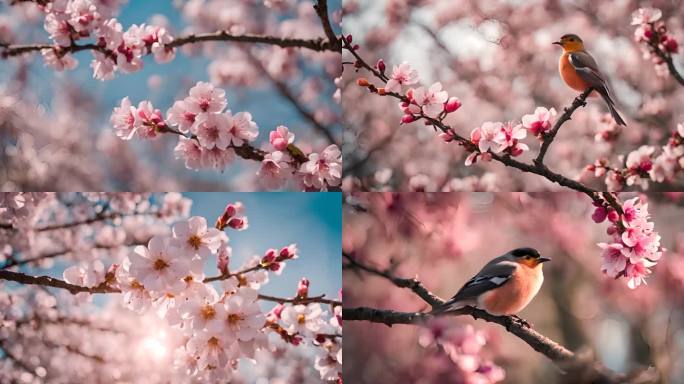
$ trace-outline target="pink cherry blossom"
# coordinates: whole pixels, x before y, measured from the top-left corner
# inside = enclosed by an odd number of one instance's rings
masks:
[[[197,361],[198,366],[202,369],[210,367],[225,367],[229,360],[233,358],[235,353],[231,350],[231,346],[233,339],[228,335],[222,332],[203,331],[195,333],[188,341],[186,346],[188,351],[194,356]]]
[[[93,69],[93,78],[103,81],[114,79],[115,63],[103,54],[99,52],[93,52],[94,59],[92,60],[90,65]]]
[[[174,244],[180,249],[186,252],[192,253],[204,258],[217,251],[221,243],[221,232],[214,228],[208,228],[206,219],[195,215],[186,221],[182,221],[173,225]]]
[[[471,141],[478,146],[479,151],[483,153],[487,152],[491,150],[494,152],[500,152],[500,146],[495,146],[500,143],[496,141],[503,127],[503,124],[499,122],[488,122],[483,123],[480,127],[475,128],[471,133]]]
[[[285,151],[288,145],[293,143],[295,138],[294,133],[290,132],[287,127],[280,125],[273,131],[269,132],[269,141],[273,148],[279,151]]]
[[[221,171],[229,164],[235,159],[235,155],[234,151],[221,149],[217,147],[210,149],[204,149],[202,152],[202,167],[213,168],[218,171]]]
[[[181,289],[183,284],[181,279],[186,276],[189,271],[189,266],[187,261],[180,257],[179,251],[170,244],[170,239],[158,236],[154,236],[149,242],[147,247],[143,246],[137,246],[130,257],[131,264],[130,269],[130,275],[142,284],[147,290],[154,291],[169,290],[167,289],[176,290]]]
[[[224,323],[225,331],[233,337],[242,342],[250,341],[256,338],[264,324],[265,318],[258,305],[255,301],[257,297],[257,292],[250,288],[240,288],[237,292],[225,300],[225,315],[223,319]]]
[[[96,287],[105,281],[105,272],[103,263],[99,260],[95,260],[83,265],[73,266],[66,269],[63,273],[64,280],[71,284],[89,287]]]
[[[201,121],[207,118],[209,114],[222,112],[227,104],[227,102],[224,89],[215,88],[212,84],[205,82],[199,82],[189,90],[189,96],[185,99],[186,107],[188,111],[196,114],[196,120]]]
[[[174,149],[175,158],[184,160],[186,168],[191,169],[198,169],[204,166],[203,159],[203,151],[198,141],[181,136],[178,143]]]
[[[522,117],[522,122],[523,126],[531,131],[533,135],[537,136],[546,132],[551,129],[553,118],[558,114],[554,108],[548,109],[544,107],[537,107],[533,114],[527,114]]]
[[[143,101],[139,103],[134,115],[135,119],[134,125],[138,137],[145,139],[153,139],[159,137],[160,131],[166,128],[166,124],[164,120],[161,112],[159,109],[155,109],[151,102],[147,101]]]
[[[256,123],[252,121],[252,115],[248,112],[240,112],[228,119],[228,138],[231,144],[238,147],[243,145],[244,143],[248,143],[254,141],[258,135],[258,128]]]
[[[287,181],[287,177],[291,171],[285,154],[279,151],[275,151],[271,153],[267,153],[262,161],[261,166],[257,174],[260,178],[260,182],[268,189],[275,190],[283,187]]]
[[[662,13],[659,9],[650,7],[640,8],[632,13],[632,20],[631,25],[645,24],[652,23],[658,20],[662,17]]]
[[[227,148],[230,142],[229,124],[232,124],[232,119],[228,116],[224,114],[211,114],[206,116],[206,118],[197,124],[196,131],[197,137],[201,146],[206,149],[212,150],[211,149],[216,148],[223,150]]]
[[[628,280],[628,288],[634,289],[643,283],[646,284],[645,277],[653,273],[648,268],[656,264],[651,262],[647,260],[643,260],[635,264],[631,263],[626,267],[625,272],[625,276]]]
[[[72,55],[68,53],[62,53],[56,48],[41,49],[41,53],[45,61],[45,65],[50,67],[57,71],[71,70],[75,69],[78,65],[78,61]]]
[[[410,63],[404,62],[398,66],[394,65],[392,74],[385,87],[386,92],[401,92],[401,85],[409,85],[416,84],[419,80],[419,76],[417,70],[411,68]]]
[[[526,144],[518,142],[527,136],[527,130],[520,124],[514,126],[510,121],[502,125],[500,130],[493,140],[500,145],[496,152],[509,151],[513,156],[517,156],[528,150],[530,149]]]
[[[625,247],[619,243],[598,243],[597,245],[603,250],[602,257],[603,261],[602,262],[601,271],[609,276],[614,278],[619,276],[624,271],[627,264],[627,258],[623,255],[622,251]]]
[[[318,332],[322,326],[321,317],[323,312],[319,303],[311,303],[313,304],[303,305],[301,304],[288,306],[282,311],[281,316],[283,322],[290,333],[298,333],[304,335],[312,335]]]
[[[137,129],[135,125],[137,113],[136,108],[132,106],[128,97],[123,98],[119,107],[114,108],[113,112],[110,118],[110,121],[114,128],[117,136],[124,140],[130,140],[134,135]]]
[[[304,181],[305,185],[319,189],[324,189],[328,186],[339,186],[341,179],[342,171],[341,160],[341,152],[337,146],[333,144],[325,148],[321,154],[313,153],[308,156],[308,161],[302,164],[299,171],[304,174]]]
[[[444,103],[446,103],[448,99],[448,93],[442,90],[442,84],[438,82],[430,86],[427,91],[423,86],[413,90],[413,99],[418,106],[422,108],[423,113],[428,116],[434,117],[444,110]]]
[[[174,103],[172,107],[168,109],[167,114],[167,121],[171,124],[177,126],[179,131],[185,133],[189,132],[194,125],[196,116],[196,114],[188,110],[186,104],[185,100],[179,100]]]

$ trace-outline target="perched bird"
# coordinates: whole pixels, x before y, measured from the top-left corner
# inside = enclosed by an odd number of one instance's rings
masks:
[[[517,248],[501,256],[495,258],[488,263],[449,300],[445,304],[434,309],[430,314],[439,314],[468,305],[477,307],[486,310],[489,314],[500,315],[514,315],[526,307],[538,292],[543,282],[542,264],[550,259],[540,256],[539,252],[532,248]]]
[[[601,73],[595,60],[585,49],[582,41],[579,36],[572,34],[566,34],[561,37],[559,41],[553,43],[562,47],[563,51],[559,60],[559,66],[560,76],[568,86],[577,91],[584,92],[587,88],[592,87],[604,100],[607,104],[611,114],[617,124],[626,126],[625,122],[618,113],[615,107],[615,103],[611,96],[606,77]]]

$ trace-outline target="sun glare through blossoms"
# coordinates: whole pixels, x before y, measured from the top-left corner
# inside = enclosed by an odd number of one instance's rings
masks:
[[[94,374],[102,382],[173,383],[278,382],[341,382],[342,336],[339,247],[340,201],[338,194],[290,194],[279,196],[276,202],[264,195],[196,194],[80,193],[4,193],[0,195],[0,238],[5,245],[0,262],[0,346],[1,382],[85,382]],[[273,223],[289,220],[287,229]],[[291,219],[293,210],[301,223]],[[244,202],[231,201],[242,195]],[[258,215],[250,222],[250,213]]]

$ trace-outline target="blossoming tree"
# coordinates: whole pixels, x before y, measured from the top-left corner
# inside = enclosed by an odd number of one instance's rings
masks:
[[[203,216],[188,217],[191,201],[178,194],[91,193],[58,195],[43,193],[5,193],[0,196],[0,236],[3,246],[0,262],[0,317],[0,382],[80,382],[97,377],[100,382],[188,383],[267,379],[304,382],[341,381],[342,349],[341,300],[308,293],[315,290],[317,277],[302,278],[297,286],[279,296],[266,295],[263,290],[270,280],[278,278],[287,264],[310,257],[299,252],[296,243],[264,250],[262,255],[248,258],[241,267],[232,262],[231,231],[248,230],[247,210],[239,203],[231,203],[218,212],[214,225]],[[53,277],[24,273],[27,267],[48,271]],[[65,260],[69,266],[57,273]]]
[[[166,174],[165,165],[178,158],[180,166],[174,168],[176,188],[200,179],[186,170],[206,170],[221,189],[276,189],[319,190],[338,189],[341,177],[340,127],[333,80],[340,74],[341,43],[334,31],[341,20],[340,2],[302,0],[260,2],[195,0],[176,4],[176,13],[160,4],[160,13],[128,25],[118,18],[126,0],[37,0],[8,2],[0,7],[0,57],[16,71],[1,74],[5,85],[0,88],[3,141],[9,172],[3,175],[3,184],[13,188],[49,183],[50,175],[68,167],[77,169],[69,176],[84,187],[102,179],[113,187],[136,186],[136,177],[125,171],[144,162],[135,159],[155,154],[157,160],[149,162],[150,173]],[[73,72],[68,78],[85,84],[79,92],[81,99],[92,98],[89,91],[106,87],[92,82],[124,82],[126,75],[148,84],[150,95],[129,94],[118,103],[100,106],[111,114],[109,125],[98,104],[86,109],[75,103],[60,103],[65,87],[61,72]],[[194,64],[205,66],[209,81],[197,81],[191,76],[182,76],[179,83],[172,73],[174,64],[189,74]],[[163,95],[185,95],[158,110],[149,98],[163,90]],[[41,92],[51,92],[56,104],[68,107],[44,111]],[[34,112],[45,122],[23,123],[14,116]],[[82,60],[88,60],[93,80],[83,82],[87,72],[79,67]],[[97,156],[96,146],[125,160],[114,161],[106,156]],[[146,141],[140,153],[130,148],[132,139]],[[75,146],[82,163],[60,153],[69,151]],[[51,80],[33,85],[34,70]],[[33,61],[42,58],[49,70],[34,69]],[[24,177],[20,170],[27,168],[40,179]],[[73,120],[90,120],[95,127],[75,121],[78,131],[72,129]],[[244,97],[259,94],[259,102],[244,102]],[[230,184],[221,181],[223,170],[228,170]],[[52,127],[51,114],[58,114],[57,129]],[[127,168],[122,172],[107,175],[118,168]],[[133,4],[123,11],[136,12]],[[178,18],[178,12],[185,22],[170,21]],[[125,144],[115,142],[114,136],[124,140]],[[67,137],[52,133],[64,130]],[[153,64],[155,73],[144,68]],[[151,142],[165,136],[161,144]],[[122,93],[110,87],[110,93]],[[250,110],[234,110],[243,106]]]
[[[391,382],[396,380],[434,383],[555,382],[581,383],[670,382],[682,376],[682,346],[671,339],[682,331],[683,249],[682,196],[678,194],[618,195],[623,201],[621,213],[588,204],[582,196],[574,193],[521,194],[517,193],[355,193],[345,197],[343,234],[345,349],[349,368],[344,368],[345,379],[360,383]],[[540,292],[520,315],[528,321],[527,325],[509,316],[494,316],[478,308],[466,307],[449,314],[431,317],[429,308],[441,305],[491,259],[519,247],[533,247],[552,260],[544,266],[544,281]],[[653,222],[671,224],[653,229]]]
[[[657,8],[639,8],[632,3],[604,1],[599,4],[560,4],[463,1],[456,8],[450,1],[410,2],[389,0],[377,5],[353,1],[345,5],[343,100],[365,99],[345,114],[352,132],[346,137],[345,189],[350,190],[376,190],[389,189],[407,191],[500,190],[533,191],[580,187],[601,190],[646,189],[653,184],[657,190],[676,190],[682,183],[684,127],[677,109],[684,94],[678,42],[682,31],[680,6],[660,1]],[[558,47],[550,44],[565,33],[579,33],[609,79],[622,111],[628,116],[627,128],[618,127],[607,113],[588,99],[589,92],[578,95],[561,82],[558,72]]]

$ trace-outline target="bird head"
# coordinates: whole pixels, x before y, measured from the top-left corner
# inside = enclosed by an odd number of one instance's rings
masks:
[[[583,42],[580,37],[575,34],[566,34],[561,37],[559,41],[553,42],[552,44],[560,45],[563,48],[564,52],[574,52],[584,50]]]
[[[540,253],[535,249],[526,247],[524,248],[518,248],[513,250],[508,253],[514,261],[520,264],[530,267],[536,267],[540,265],[545,262],[550,261],[550,258],[541,257]]]

